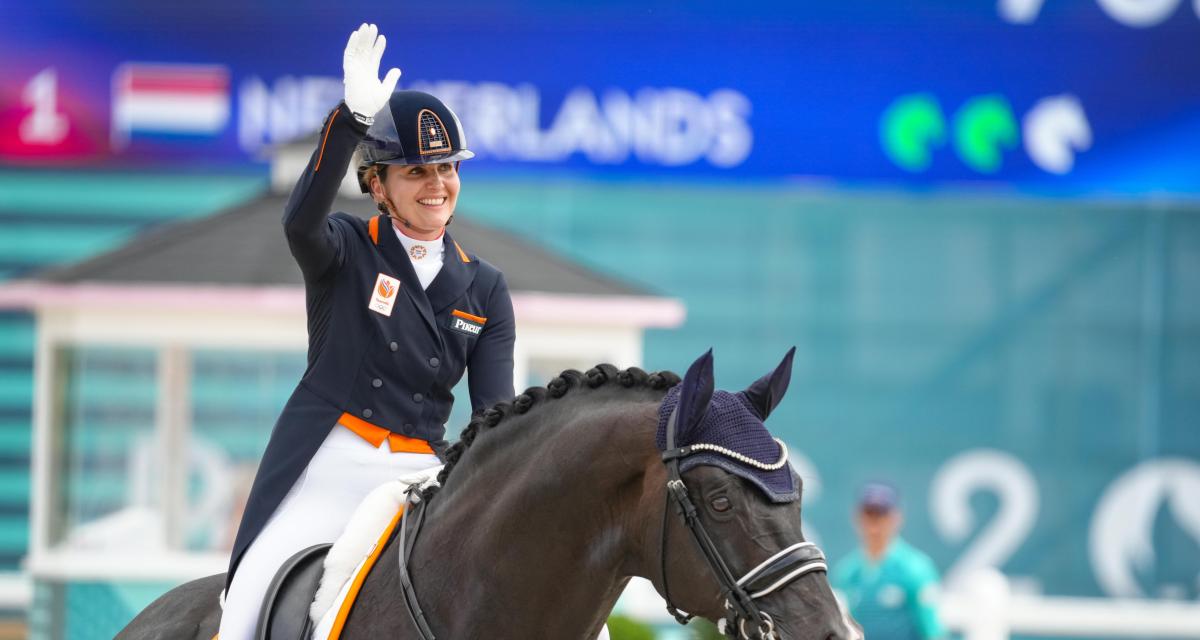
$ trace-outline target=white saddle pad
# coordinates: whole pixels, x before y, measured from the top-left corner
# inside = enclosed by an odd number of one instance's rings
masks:
[[[443,467],[437,466],[384,484],[374,490],[364,499],[327,555],[324,562],[324,573],[314,601],[310,609],[310,618],[318,625],[312,638],[323,640],[328,637],[337,613],[349,590],[353,578],[374,549],[377,540],[404,504],[405,491],[413,484],[423,487],[436,484],[435,478]]]

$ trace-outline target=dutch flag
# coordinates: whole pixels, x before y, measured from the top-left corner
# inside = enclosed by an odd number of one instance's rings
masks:
[[[151,134],[209,136],[221,135],[229,119],[230,111],[229,70],[224,66],[212,65],[126,63],[118,67],[113,76],[112,145],[116,150],[125,147],[133,135],[142,133]]]

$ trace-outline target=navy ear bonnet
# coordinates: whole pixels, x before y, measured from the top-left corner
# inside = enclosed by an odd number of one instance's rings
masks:
[[[744,392],[732,393],[716,389],[704,417],[690,427],[681,421],[677,423],[675,446],[714,445],[766,465],[777,464],[786,454],[786,448],[776,442],[756,413]],[[752,482],[762,490],[772,502],[781,503],[791,502],[799,499],[799,487],[795,473],[789,462],[777,469],[767,470],[738,460],[734,457],[713,451],[701,450],[680,459],[680,472],[702,465],[716,466]],[[682,383],[669,390],[659,408],[659,420],[656,435],[656,445],[660,451],[666,451],[666,431],[670,417],[679,402]]]

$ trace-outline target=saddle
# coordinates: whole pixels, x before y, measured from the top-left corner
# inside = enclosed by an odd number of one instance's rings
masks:
[[[312,637],[314,629],[309,614],[309,610],[319,586],[324,570],[323,562],[332,545],[327,543],[312,546],[297,553],[287,560],[274,577],[265,596],[255,636],[255,640],[307,640]]]
[[[270,584],[260,613],[255,640],[309,640],[315,632],[337,634],[341,627],[334,617],[339,611],[335,604],[345,608],[352,605],[362,578],[352,585],[357,571],[363,576],[369,573],[379,555],[395,535],[410,493],[430,484],[440,470],[440,466],[385,483],[374,490],[359,505],[336,544],[319,544],[300,551],[281,566]],[[345,595],[345,602],[338,600],[340,593]]]

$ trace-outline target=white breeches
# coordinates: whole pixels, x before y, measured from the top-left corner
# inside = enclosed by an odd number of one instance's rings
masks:
[[[333,542],[338,538],[360,502],[374,489],[385,482],[441,464],[435,456],[430,454],[391,452],[386,439],[378,449],[345,427],[335,426],[263,529],[243,555],[226,596],[219,634],[220,640],[252,640],[264,595],[278,568],[294,554],[312,545]]]

